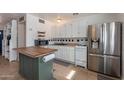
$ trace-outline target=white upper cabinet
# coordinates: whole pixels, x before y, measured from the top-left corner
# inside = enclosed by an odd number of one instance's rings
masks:
[[[66,25],[65,24],[57,27],[56,36],[58,38],[65,38],[66,36]]]
[[[58,27],[54,26],[52,28],[51,34],[51,38],[55,38],[57,34],[57,28]]]
[[[56,26],[53,32],[53,34],[54,32],[53,37],[56,38],[59,36],[59,28]]]
[[[78,22],[73,22],[72,25],[72,32],[71,36],[74,37],[78,37],[78,33],[77,35],[78,29]]]
[[[78,37],[87,37],[87,27],[86,22],[82,21],[80,21],[78,27]]]
[[[66,25],[64,25],[66,24],[62,25],[61,35],[63,39],[64,38],[66,37]]]
[[[73,24],[66,24],[66,32],[65,30],[66,34],[66,37],[71,37],[72,25]]]
[[[57,37],[59,38],[63,37],[63,26],[58,26],[57,36],[58,35]]]
[[[82,21],[73,21],[65,24],[59,25],[58,25],[55,27],[52,28],[55,30],[52,30],[52,33],[54,33],[53,37],[56,38],[65,38],[80,37],[87,37],[87,27],[86,22]]]
[[[47,22],[46,21],[44,25],[43,23],[43,29],[41,28],[44,33],[45,31],[45,39],[50,39],[53,31],[52,30],[53,25],[51,23]]]

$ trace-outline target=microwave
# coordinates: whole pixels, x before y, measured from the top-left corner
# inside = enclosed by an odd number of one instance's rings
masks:
[[[49,43],[49,41],[47,40],[35,40],[35,46],[37,46],[48,45]]]

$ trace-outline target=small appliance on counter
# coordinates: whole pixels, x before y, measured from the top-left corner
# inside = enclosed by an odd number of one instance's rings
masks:
[[[42,46],[50,44],[49,43],[49,41],[47,40],[35,40],[35,46]]]

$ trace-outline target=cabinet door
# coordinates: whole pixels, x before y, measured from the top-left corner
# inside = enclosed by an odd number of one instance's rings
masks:
[[[58,52],[59,51],[55,52],[55,56],[57,59],[58,55]],[[53,49],[58,49],[57,46],[52,46]]]
[[[51,34],[51,38],[54,38],[55,37],[56,27],[57,26],[53,26],[52,29]]]
[[[72,46],[69,50],[69,54],[70,52],[69,57],[70,62],[74,63],[74,48]]]
[[[52,34],[51,27],[50,27],[46,28],[45,40],[46,39],[50,39],[51,37],[51,32]]]
[[[59,46],[55,46],[54,50],[55,49],[58,49],[57,53],[56,51],[55,54],[57,59],[59,56]]]
[[[79,28],[78,36],[81,37],[87,37],[87,27],[86,22],[84,22],[80,21],[79,23],[78,30]]]
[[[65,38],[66,36],[67,31],[66,30],[66,24],[65,24],[61,27],[63,28],[62,31],[62,37]]]
[[[64,53],[65,51],[64,46],[61,46],[61,58],[64,59]]]
[[[66,46],[64,46],[63,49],[63,59],[69,62],[74,63],[74,48]]]
[[[59,29],[59,36],[57,37],[62,38],[63,38],[63,26],[60,26]]]
[[[78,31],[78,24],[79,23],[76,22],[72,23],[72,37],[78,37],[77,33]]]
[[[67,35],[68,31],[67,28],[67,24],[65,24],[64,27],[64,31],[63,31],[65,39],[66,38],[69,37]]]
[[[57,26],[56,29],[55,34],[55,38],[59,38],[60,34],[60,27]]]
[[[62,59],[63,56],[62,51],[62,46],[58,46],[58,58],[61,59]]]
[[[64,46],[63,47],[63,58],[64,60],[68,60],[68,47]]]
[[[72,37],[72,24],[68,23],[66,26],[66,37],[69,37],[67,38]]]
[[[64,54],[64,59],[67,60],[68,60],[68,47],[66,46],[64,46],[64,50],[63,50],[64,52],[63,56]]]

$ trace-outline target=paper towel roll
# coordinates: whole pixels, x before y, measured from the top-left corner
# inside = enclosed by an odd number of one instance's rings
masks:
[[[45,56],[42,58],[43,62],[45,62],[45,63],[50,61],[51,60],[55,58],[55,54],[52,54]]]

